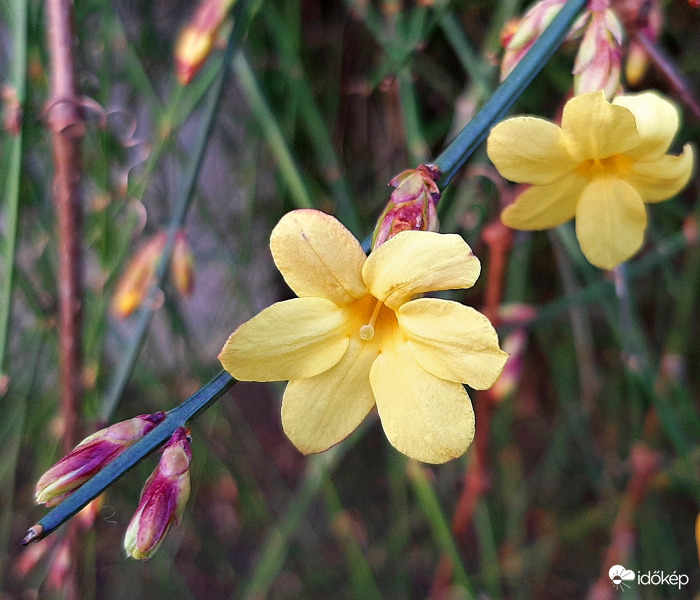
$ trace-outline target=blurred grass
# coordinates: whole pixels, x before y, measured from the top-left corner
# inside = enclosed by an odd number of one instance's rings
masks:
[[[282,385],[241,384],[194,425],[193,492],[183,524],[173,530],[154,560],[141,564],[123,559],[120,540],[154,457],[112,487],[86,542],[85,597],[114,598],[178,597],[189,598],[585,598],[598,578],[635,471],[631,450],[641,443],[658,457],[658,468],[632,517],[635,531],[628,569],[688,573],[692,583],[679,593],[639,588],[639,598],[693,598],[700,579],[692,526],[700,503],[700,357],[698,301],[700,290],[697,183],[674,200],[650,207],[649,246],[614,280],[585,262],[567,226],[551,234],[516,234],[504,285],[504,300],[535,306],[518,389],[494,408],[489,434],[489,488],[478,502],[471,527],[457,538],[449,527],[472,454],[437,468],[408,463],[388,445],[375,418],[329,454],[303,460],[283,436],[278,420]],[[106,108],[107,128],[91,117],[85,144],[86,420],[95,423],[135,330],[137,320],[118,321],[107,312],[116,281],[140,241],[171,223],[183,193],[193,202],[184,221],[197,260],[194,296],[181,298],[166,279],[163,306],[155,312],[133,367],[126,369],[122,399],[115,407],[114,420],[172,407],[188,396],[219,368],[214,357],[230,332],[253,313],[290,294],[273,267],[266,244],[272,226],[284,211],[306,205],[334,213],[362,240],[387,200],[390,176],[436,155],[497,86],[495,58],[501,26],[524,8],[514,0],[404,4],[392,2],[251,2],[252,20],[224,91],[195,190],[186,193],[181,175],[196,158],[195,143],[207,121],[202,100],[214,86],[221,50],[185,90],[175,82],[171,51],[178,31],[193,10],[186,2],[92,1],[75,5],[80,88]],[[43,512],[32,505],[33,482],[56,457],[61,424],[57,418],[56,245],[50,190],[52,160],[41,116],[47,92],[43,4],[13,0],[0,8],[0,72],[25,104],[21,135],[0,137],[0,248],[0,368],[8,377],[0,423],[0,597],[61,597],[48,584],[48,553],[32,572],[24,573],[18,540]],[[476,287],[457,297],[478,307],[489,272],[481,229],[499,214],[497,193],[483,178],[457,177],[450,186],[451,206],[442,216],[442,231],[459,231],[482,260],[484,272]],[[699,12],[678,1],[669,6],[664,41],[696,90],[700,81]],[[551,118],[570,79],[571,51],[563,51],[549,64],[517,106]],[[678,141],[697,140],[700,126],[688,116]],[[653,70],[643,84],[671,93]],[[482,152],[470,164],[487,163]]]

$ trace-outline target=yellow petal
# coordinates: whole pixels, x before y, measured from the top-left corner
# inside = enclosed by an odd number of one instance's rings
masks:
[[[360,244],[348,230],[336,219],[319,211],[307,209],[293,211],[284,215],[272,232],[270,246],[276,264],[290,288],[300,297],[323,297],[342,307],[368,293],[361,278],[361,269],[366,257]]]
[[[693,148],[687,144],[680,156],[666,155],[651,161],[637,161],[631,164],[630,170],[625,174],[624,179],[634,187],[645,202],[659,202],[673,197],[686,186],[693,172]]]
[[[346,330],[346,317],[341,309],[330,301],[322,298],[298,298],[272,305],[241,326],[231,335],[221,351],[219,358],[224,368],[239,380],[272,381],[311,377],[323,372],[336,365],[347,351],[349,340]]]
[[[540,230],[555,227],[573,218],[575,214],[577,201],[589,180],[573,172],[558,181],[547,186],[533,186],[526,190],[517,197],[514,203],[506,207],[503,211],[501,217],[502,222],[509,227],[516,229],[529,230]]]
[[[639,135],[639,145],[627,152],[628,156],[645,160],[654,158],[666,153],[678,129],[679,123],[678,109],[670,102],[651,91],[637,95],[621,96],[614,99],[613,104],[627,108],[635,117],[637,130]]]
[[[370,379],[376,400],[378,412],[385,432],[390,442],[396,449],[413,458],[427,463],[442,463],[464,454],[474,437],[474,414],[469,397],[461,384],[437,378],[423,369],[414,359],[400,334],[392,346],[383,350],[372,365]]]
[[[369,380],[370,368],[378,353],[378,347],[355,339],[340,362],[332,368],[318,376],[307,379],[290,381],[283,398],[282,409],[282,423],[285,432],[295,446],[305,454],[321,452],[344,439],[357,428],[375,404]]]
[[[402,305],[396,314],[412,355],[418,364],[431,374],[450,381],[466,383],[476,389],[486,389],[492,386],[501,373],[508,355],[500,349],[497,334],[491,323],[485,316],[474,309],[455,302],[431,298],[420,298]]]
[[[638,193],[628,184],[621,180],[611,177],[594,179],[584,192],[579,202],[576,215],[576,232],[582,250],[588,261],[602,269],[611,269],[632,256],[642,245],[647,222],[646,209]]]
[[[441,234],[424,231],[406,231],[399,234],[374,250],[365,263],[362,272],[363,279],[373,295],[394,310],[414,295],[431,291],[467,288],[474,284],[480,273],[480,261],[473,255],[469,246],[460,236],[453,234]]]
[[[562,118],[562,128],[570,155],[578,162],[590,159],[600,159],[624,153],[639,146],[639,137],[634,116],[627,108],[610,104],[606,98],[603,90],[596,92],[584,93],[569,100],[565,106]]]
[[[561,129],[549,121],[532,117],[515,117],[502,122],[492,129],[487,141],[487,150],[489,157],[503,177],[515,182],[542,185],[550,184],[574,169],[576,164],[568,153]]]

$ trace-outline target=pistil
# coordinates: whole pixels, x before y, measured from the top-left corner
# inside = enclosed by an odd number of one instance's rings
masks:
[[[360,336],[364,341],[368,341],[373,339],[375,332],[374,325],[381,308],[384,302],[378,301],[371,316],[369,323],[361,326],[360,331]]]

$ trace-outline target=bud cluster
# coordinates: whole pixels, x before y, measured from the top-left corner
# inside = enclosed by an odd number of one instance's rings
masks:
[[[583,23],[587,23],[574,65],[574,88],[575,94],[604,90],[608,99],[618,92],[620,87],[621,60],[622,46],[624,37],[622,26],[615,14],[609,7],[608,0],[594,0],[589,4],[590,10],[583,15]]]
[[[113,314],[120,318],[125,318],[132,314],[144,301],[153,281],[157,267],[162,257],[167,240],[167,235],[166,231],[161,231],[145,243],[135,254],[117,284],[111,306]],[[193,291],[194,281],[194,260],[190,246],[184,231],[178,231],[175,238],[172,258],[170,268],[172,278],[176,288],[183,297],[189,297]]]
[[[391,194],[390,200],[382,214],[379,218],[373,235],[372,248],[376,248],[402,231],[411,230],[417,230],[438,231],[439,223],[437,215],[437,207],[440,197],[440,192],[435,181],[439,174],[436,168],[431,165],[421,165],[416,169],[406,170],[397,175],[388,184],[397,188]]]
[[[164,446],[158,466],[145,483],[138,507],[126,531],[124,545],[127,555],[140,560],[147,560],[157,551],[172,525],[180,523],[190,492],[189,468],[192,457],[190,431],[183,427],[178,427]],[[165,413],[159,412],[150,415],[142,415],[116,424],[96,432],[81,442],[76,448],[54,465],[41,477],[36,486],[36,502],[55,507],[134,443],[152,430],[165,419]]]

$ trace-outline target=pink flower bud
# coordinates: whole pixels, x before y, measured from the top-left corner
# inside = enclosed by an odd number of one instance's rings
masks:
[[[524,355],[527,345],[528,331],[525,325],[536,316],[536,311],[531,306],[520,304],[506,304],[499,307],[499,321],[505,325],[516,325],[515,329],[504,338],[502,345],[503,350],[509,353],[510,357],[504,367],[502,374],[490,390],[493,398],[499,402],[510,396],[515,390],[519,384],[524,365]]]
[[[566,0],[540,0],[531,7],[517,24],[517,29],[512,33],[514,25],[509,22],[506,26],[510,29],[503,37],[505,53],[501,63],[501,80],[506,78],[559,12]]]
[[[574,88],[577,95],[583,93],[604,90],[607,98],[611,98],[620,88],[621,57],[623,37],[623,29],[615,14],[607,7],[607,3],[599,0],[590,12],[590,21],[585,31],[574,65]]]
[[[176,74],[182,86],[189,84],[205,63],[210,55],[219,31],[236,0],[202,0],[189,21],[180,34],[175,49]]]
[[[146,482],[143,489],[138,507],[126,531],[124,545],[127,556],[140,560],[149,560],[160,546],[173,523],[180,523],[190,492],[190,484],[189,467],[192,456],[187,428],[178,428],[165,446],[158,466]]]
[[[139,439],[150,431],[165,418],[165,413],[158,412],[150,415],[141,415],[126,421],[120,422],[99,431],[86,438],[68,454],[50,468],[39,480],[36,485],[35,498],[37,503],[55,507],[74,491]]]
[[[403,171],[391,180],[390,185],[397,187],[391,195],[389,203],[380,217],[374,232],[372,248],[375,248],[402,231],[411,230],[437,231],[439,226],[437,214],[437,204],[440,198],[440,192],[435,181],[438,176],[437,170],[432,165],[422,165],[416,169]]]

